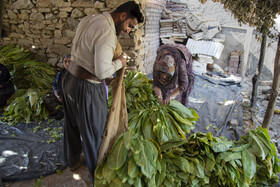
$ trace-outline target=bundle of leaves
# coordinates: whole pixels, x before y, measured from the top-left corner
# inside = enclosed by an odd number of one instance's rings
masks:
[[[126,132],[119,136],[111,151],[109,156],[99,164],[95,172],[95,186],[116,186],[114,187],[122,186],[135,186],[139,187],[148,186],[155,186],[156,174],[161,171],[160,167],[161,165],[158,159],[158,150],[156,146],[149,140],[144,138],[132,130]]]
[[[139,72],[129,71],[124,80],[125,85],[126,99],[128,113],[129,112],[139,109],[142,109],[149,108],[153,106],[158,104],[158,100],[155,96],[154,90],[153,89],[152,80],[149,80],[146,76],[146,75]]]
[[[49,65],[45,63],[36,61],[30,58],[30,52],[22,47],[13,45],[5,45],[0,47],[0,63],[4,64],[9,70],[14,80],[14,83],[17,89],[25,89],[32,88],[42,90],[50,89],[55,75],[54,69]]]
[[[197,113],[193,109],[186,107],[176,100],[172,100],[168,105],[161,105],[157,104],[153,105],[148,108],[139,110],[135,110],[129,113],[129,128],[134,129],[138,134],[142,135],[147,139],[151,139],[161,144],[174,139],[186,138],[186,135],[190,133],[190,132],[194,127],[195,122],[197,121],[199,117]]]
[[[20,96],[19,96],[14,99],[11,103],[11,104],[7,106],[1,118],[1,120],[10,124],[10,125],[14,125],[20,122],[30,123],[30,122],[48,118],[48,113],[45,108],[43,104],[43,101],[42,96],[46,94],[44,93],[40,93],[35,90],[31,89],[28,89],[25,93],[25,90],[21,90],[20,93],[24,95]]]
[[[267,129],[259,128],[251,131],[238,142],[233,142],[221,137],[213,137],[211,133],[197,133],[192,135],[187,139],[179,139],[166,142],[160,146],[156,142],[144,138],[132,129],[120,136],[113,147],[108,158],[99,164],[96,170],[95,177],[97,186],[168,186],[245,186],[257,185],[258,186],[268,186],[278,182],[277,172],[280,172],[280,168],[278,164],[279,160],[277,157],[275,145],[270,142],[270,138]]]

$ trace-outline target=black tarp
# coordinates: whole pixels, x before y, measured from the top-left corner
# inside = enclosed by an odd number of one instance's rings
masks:
[[[46,176],[55,173],[59,170],[64,168],[63,157],[62,144],[61,140],[57,141],[53,143],[47,142],[50,140],[54,140],[54,138],[51,138],[51,132],[57,133],[63,130],[59,130],[51,131],[63,126],[63,122],[54,120],[52,121],[48,120],[41,123],[32,123],[30,124],[20,123],[15,126],[10,126],[4,123],[0,123],[0,177],[4,182],[25,180],[29,179],[38,178],[41,176]],[[35,132],[33,132],[38,126],[42,127]]]
[[[215,136],[225,136],[233,140],[238,140],[240,137],[242,132],[243,120],[242,97],[241,94],[242,89],[239,82],[227,79],[218,80],[208,76],[199,75],[195,75],[194,86],[189,97],[189,102],[188,107],[194,108],[200,117],[198,121],[195,126],[194,132],[207,132],[211,131]],[[230,126],[228,122],[232,119],[236,119],[238,122],[238,126]]]

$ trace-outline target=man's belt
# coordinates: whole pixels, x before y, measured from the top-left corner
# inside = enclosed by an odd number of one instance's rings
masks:
[[[69,65],[68,70],[71,74],[78,78],[84,79],[87,80],[92,80],[101,82],[103,81],[99,79],[94,75],[82,67],[80,66],[76,63],[72,61],[71,61]]]

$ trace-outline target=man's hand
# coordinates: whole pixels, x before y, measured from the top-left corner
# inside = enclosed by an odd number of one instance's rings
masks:
[[[126,57],[123,53],[117,58],[121,60],[122,64],[123,69],[125,67],[126,67],[127,62],[127,58]]]

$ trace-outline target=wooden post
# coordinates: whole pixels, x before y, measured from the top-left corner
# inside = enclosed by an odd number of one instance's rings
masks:
[[[269,103],[268,104],[264,118],[264,120],[262,126],[263,128],[267,128],[268,129],[271,123],[274,112],[274,108],[277,100],[279,87],[280,85],[280,47],[280,34],[278,37],[278,43],[276,55],[274,65],[274,75],[271,92],[270,95]]]
[[[244,47],[243,60],[242,59],[241,72],[241,84],[243,85],[245,81],[245,76],[247,68],[249,54],[250,52],[250,47],[252,38],[253,28],[249,27],[246,32]]]
[[[3,9],[4,5],[4,0],[0,0],[0,43],[1,45],[2,32],[3,18],[3,13],[4,7]]]
[[[258,70],[253,78],[252,82],[253,84],[253,88],[251,100],[251,107],[254,107],[256,105],[258,93],[258,88],[260,80],[260,78],[262,71],[264,63],[265,54],[266,48],[267,38],[267,34],[263,33],[262,34],[262,39],[260,52],[260,56],[258,66]]]

